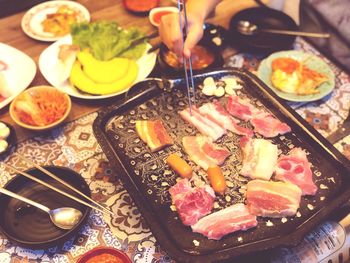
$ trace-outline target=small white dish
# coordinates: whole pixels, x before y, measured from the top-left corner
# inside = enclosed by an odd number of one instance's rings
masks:
[[[77,13],[77,23],[85,21],[88,22],[90,21],[90,14],[88,10],[82,5],[74,1],[58,0],[41,3],[35,6],[26,12],[22,19],[21,23],[22,31],[30,37],[37,40],[51,42],[52,42],[57,40],[65,36],[55,36],[53,33],[45,32],[41,23],[45,20],[48,14],[53,14],[57,12],[58,8],[65,6]]]
[[[178,8],[176,7],[156,7],[158,8],[154,8],[150,11],[149,16],[150,23],[154,26],[158,27],[160,24],[160,22],[161,16],[172,13],[178,13]]]
[[[0,43],[0,55],[1,73],[3,80],[2,81],[10,93],[8,97],[2,100],[0,98],[0,109],[4,107],[10,103],[16,96],[28,87],[34,78],[36,74],[36,65],[34,61],[28,55],[17,49],[3,43]]]

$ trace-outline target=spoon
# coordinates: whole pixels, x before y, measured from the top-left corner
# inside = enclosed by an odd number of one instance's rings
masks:
[[[326,33],[313,33],[309,32],[293,31],[288,30],[270,29],[258,29],[258,26],[254,24],[249,21],[244,20],[240,20],[237,24],[237,29],[241,34],[248,35],[252,35],[258,33],[258,31],[263,32],[278,34],[292,35],[309,37],[328,38],[330,37],[330,34]]]
[[[22,201],[38,208],[48,213],[50,216],[51,221],[59,228],[68,230],[73,228],[80,220],[82,216],[82,213],[78,210],[74,208],[66,207],[59,208],[51,210],[47,207],[43,205],[26,198],[21,196],[6,189],[2,188],[0,188],[0,193],[2,193],[9,196]]]

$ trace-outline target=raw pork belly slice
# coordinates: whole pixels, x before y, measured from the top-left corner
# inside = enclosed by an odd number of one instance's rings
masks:
[[[299,206],[302,192],[300,188],[293,184],[284,182],[278,182],[258,180],[253,180],[247,183],[246,201],[251,214],[259,216],[267,217],[271,217],[278,218],[295,215]]]
[[[256,226],[258,223],[255,215],[251,215],[248,208],[243,204],[236,204],[219,211],[206,216],[200,219],[196,224],[192,225],[192,230],[195,232],[200,233],[206,236],[210,239],[219,240],[224,236],[230,233],[241,230],[246,230]]]
[[[192,114],[191,116],[189,108],[186,109],[179,112],[180,116],[186,121],[190,123],[194,126],[199,130],[201,134],[208,136],[214,140],[212,141],[215,141],[221,137],[225,134],[226,134],[226,129],[222,127],[215,122],[200,114],[199,110],[194,106],[192,108]]]
[[[277,145],[272,144],[271,142],[264,139],[253,139],[246,137],[242,137],[240,140],[240,146],[242,150],[243,158],[243,163],[242,168],[240,172],[241,175],[255,179],[260,179],[269,180],[274,172],[277,161],[278,155],[278,150]]]
[[[203,105],[199,108],[199,112],[204,116],[215,122],[222,127],[236,134],[251,137],[255,134],[253,131],[247,128],[240,126],[237,124],[239,121],[230,115],[219,102],[215,100],[215,101],[211,103],[207,103]]]
[[[266,112],[261,112],[253,117],[250,121],[251,123],[254,127],[254,131],[258,133],[267,138],[277,137],[280,133],[281,135],[291,131],[291,129],[287,124],[280,121],[270,114]]]
[[[138,120],[134,123],[136,123],[136,131],[139,137],[150,147],[152,152],[158,151],[159,150],[169,145],[173,145],[173,141],[171,137],[170,137],[165,129],[161,120],[156,120],[152,121],[148,120]]]
[[[206,185],[205,187],[191,187],[190,183],[187,179],[183,179],[169,189],[171,195],[172,201],[176,208],[181,220],[184,225],[188,225],[190,226],[194,224],[201,218],[206,215],[210,213],[213,207],[215,196],[214,190],[210,186]]]
[[[232,115],[242,120],[247,121],[251,119],[259,110],[252,105],[250,104],[249,100],[239,98],[239,97],[235,95],[231,95],[228,100],[227,107],[227,111]]]
[[[298,186],[302,191],[302,195],[314,195],[317,191],[317,187],[313,181],[312,174],[310,167],[310,163],[309,163],[305,152],[300,148],[295,148],[290,151],[289,155],[282,155],[278,160],[275,172],[276,174],[276,179],[282,181],[289,182]]]
[[[216,145],[211,142],[210,138],[203,136],[185,136],[182,140],[185,152],[188,154],[190,159],[205,170],[206,170],[211,166],[219,166],[223,164],[225,160],[230,154],[230,153],[227,149],[220,147]]]

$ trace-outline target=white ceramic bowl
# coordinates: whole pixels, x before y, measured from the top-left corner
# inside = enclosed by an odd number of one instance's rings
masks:
[[[172,13],[176,13],[178,12],[178,8],[176,7],[156,7],[158,8],[154,8],[150,11],[149,16],[150,23],[154,26],[158,27],[160,23],[161,16],[167,14]]]

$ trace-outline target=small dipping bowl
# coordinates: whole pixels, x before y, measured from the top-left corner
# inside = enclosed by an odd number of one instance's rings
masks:
[[[114,257],[115,261],[108,261],[108,262],[127,263],[132,263],[132,262],[127,255],[123,252],[117,249],[109,247],[97,247],[87,252],[78,259],[77,263],[102,263],[107,262],[108,258],[112,260]]]
[[[195,47],[192,52],[192,69],[194,74],[197,74],[207,70],[214,69],[222,66],[224,61],[220,53],[220,49],[212,42],[207,40],[208,39],[203,38]],[[178,59],[176,54],[168,49],[165,45],[161,45],[160,50],[158,56],[158,60],[160,67],[164,70],[166,77],[176,77],[180,75],[182,76],[184,68],[182,63]],[[189,71],[189,67],[187,64],[187,68]]]
[[[149,16],[150,23],[154,26],[158,27],[160,24],[161,18],[164,14],[165,15],[173,13],[178,13],[178,8],[176,7],[156,7],[158,8],[154,8],[150,11]]]
[[[16,124],[24,128],[32,130],[41,131],[55,127],[64,121],[69,115],[71,108],[71,100],[68,95],[51,86],[36,86],[26,90],[16,97],[10,104],[9,112],[11,117]],[[44,123],[36,126],[32,116],[26,113],[29,112],[33,113],[33,104],[31,104],[31,97],[35,102],[36,106],[40,108],[39,112],[40,120]],[[57,109],[63,105],[65,105],[65,107],[61,109]],[[53,104],[57,101],[57,105]]]

